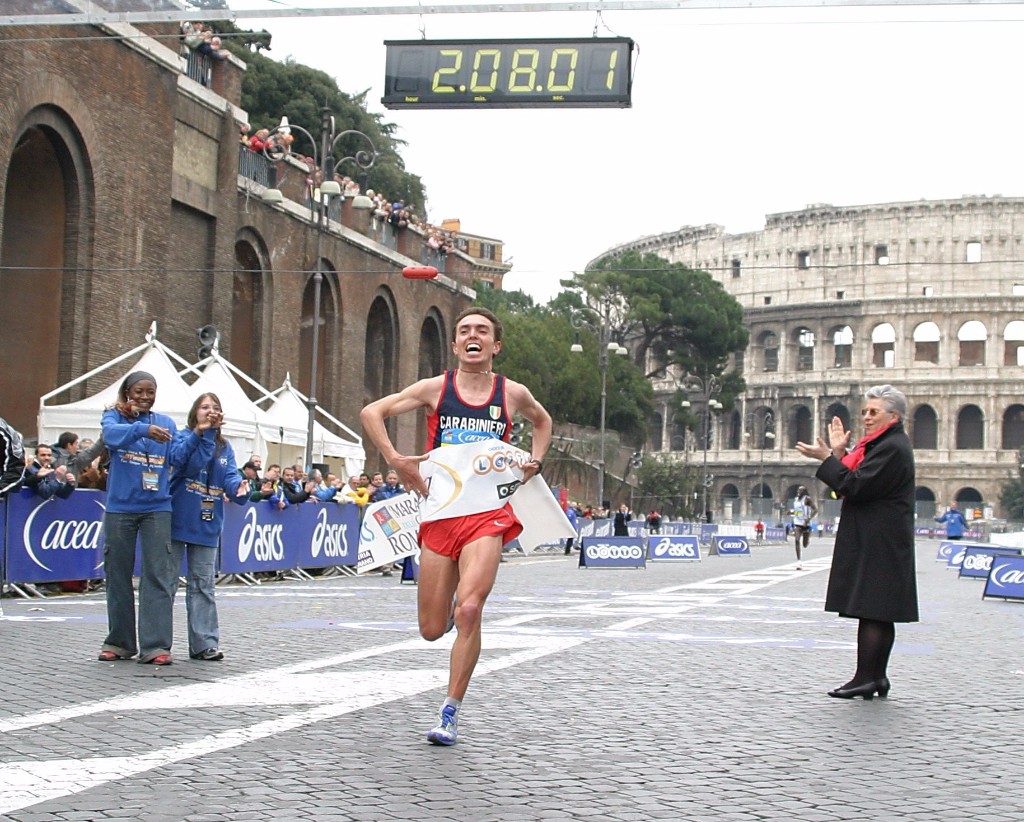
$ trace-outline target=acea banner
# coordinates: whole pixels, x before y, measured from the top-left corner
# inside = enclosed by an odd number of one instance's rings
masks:
[[[743,536],[733,536],[717,535],[712,538],[710,553],[712,555],[750,555],[750,549],[747,537]]]
[[[700,561],[701,559],[698,536],[679,536],[667,535],[665,536],[651,536],[647,538],[647,559],[653,561]]]
[[[66,500],[54,498],[45,501],[25,490],[8,495],[5,535],[6,566],[5,580],[14,583],[40,583],[103,578],[103,536],[102,521],[105,508],[105,493],[92,490],[77,490]]]
[[[960,545],[959,541],[944,540],[939,542],[939,547],[937,553],[936,560],[947,564],[954,551],[954,546]]]
[[[1024,555],[1014,557],[999,557],[995,558],[988,575],[982,597],[997,597],[1007,599],[1024,600]]]
[[[613,568],[646,568],[644,544],[643,539],[638,537],[583,537],[578,567]]]

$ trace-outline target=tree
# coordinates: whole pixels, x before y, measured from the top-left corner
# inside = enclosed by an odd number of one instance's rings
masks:
[[[1018,452],[1019,477],[1008,480],[1002,487],[999,497],[1001,509],[1004,517],[1008,520],[1019,521],[1024,520],[1024,447]]]
[[[710,274],[667,261],[655,254],[631,251],[619,256],[606,256],[587,271],[561,283],[593,305],[608,299],[619,339],[627,344],[637,365],[647,368],[647,377],[663,376],[667,367],[674,364],[684,374],[721,377],[731,354],[746,348],[750,337],[743,323],[743,308]],[[722,394],[723,405],[730,408],[733,398],[746,387],[737,373]]]
[[[699,476],[698,466],[681,462],[671,455],[648,454],[637,472],[639,489],[642,496],[640,510],[656,509],[664,515],[675,517],[694,518],[698,515],[699,505],[697,501],[699,494],[694,495],[694,491],[698,488]]]
[[[325,104],[334,114],[338,132],[350,129],[363,132],[371,139],[378,153],[375,163],[366,173],[366,186],[380,192],[392,201],[400,199],[422,216],[426,216],[426,193],[420,177],[407,171],[398,149],[406,144],[395,136],[397,126],[382,121],[381,115],[366,111],[366,90],[353,96],[341,91],[334,79],[324,72],[287,59],[282,63],[250,51],[232,38],[225,38],[225,46],[248,66],[243,79],[241,105],[248,112],[253,128],[275,128],[285,115],[290,124],[301,126],[317,140],[316,150],[319,157],[321,126],[321,109]],[[339,142],[333,154],[337,160],[367,148],[365,141],[350,135]],[[296,135],[293,151],[305,155],[313,155],[313,149],[304,136]],[[358,181],[363,171],[353,163],[345,163],[337,171]],[[218,31],[239,31],[232,23],[217,23]]]

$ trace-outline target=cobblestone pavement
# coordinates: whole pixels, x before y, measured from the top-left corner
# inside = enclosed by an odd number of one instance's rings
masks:
[[[646,570],[581,569],[562,553],[513,558],[503,565],[485,616],[483,655],[462,711],[458,746],[437,749],[424,739],[444,695],[451,638],[427,644],[415,632],[415,586],[377,575],[219,588],[225,662],[191,662],[184,653],[168,668],[95,661],[106,626],[102,594],[4,602],[0,627],[0,818],[18,820],[136,819],[157,820],[545,820],[1020,820],[1024,811],[1024,784],[1021,780],[1024,604],[981,599],[982,582],[958,578],[935,560],[936,541],[918,543],[922,623],[898,627],[888,700],[827,699],[825,691],[848,680],[855,664],[855,623],[821,611],[832,543],[819,538],[798,572],[789,545],[758,546],[753,557],[712,556],[699,563],[651,563]],[[177,636],[184,641],[183,597],[179,597]]]

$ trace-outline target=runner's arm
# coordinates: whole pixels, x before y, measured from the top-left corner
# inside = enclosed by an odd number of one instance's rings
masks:
[[[419,381],[394,394],[388,395],[365,406],[359,414],[364,432],[378,449],[385,462],[396,470],[402,483],[406,488],[426,496],[427,488],[419,472],[418,464],[427,458],[423,456],[406,456],[400,453],[391,441],[385,425],[385,419],[422,408],[431,409],[440,391],[440,383],[444,377],[436,377]]]
[[[535,399],[530,391],[522,384],[509,381],[509,392],[513,401],[514,411],[523,415],[533,425],[531,455],[534,462],[524,466],[524,483],[540,472],[542,462],[550,446],[552,437],[552,420],[545,408]]]

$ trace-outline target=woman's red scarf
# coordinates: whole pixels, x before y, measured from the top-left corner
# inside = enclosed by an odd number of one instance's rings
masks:
[[[900,421],[898,419],[891,422],[879,430],[861,439],[850,452],[845,455],[841,460],[844,465],[852,471],[856,470],[865,457],[865,449],[867,444],[879,437],[894,425]]]

